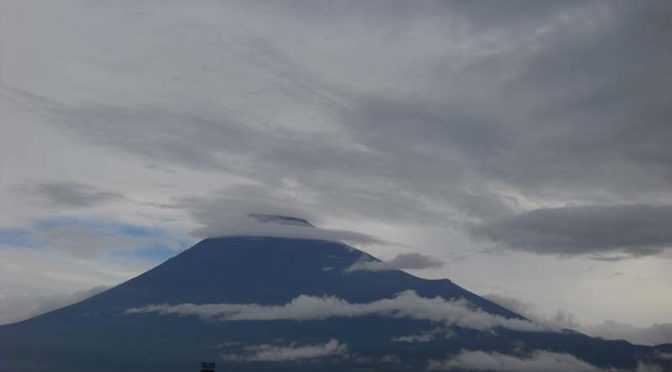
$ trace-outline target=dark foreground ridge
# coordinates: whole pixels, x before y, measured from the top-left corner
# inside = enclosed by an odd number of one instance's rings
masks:
[[[347,268],[360,259],[374,259],[364,253],[341,243],[317,240],[261,237],[225,237],[205,240],[153,269],[116,287],[76,304],[18,323],[0,327],[0,371],[182,371],[197,371],[201,361],[217,361],[217,371],[271,371],[424,370],[431,366],[430,360],[445,360],[463,350],[482,350],[526,357],[538,350],[569,354],[597,367],[635,370],[640,363],[657,364],[664,368],[672,368],[671,361],[658,358],[670,348],[637,346],[624,341],[605,341],[569,331],[527,331],[499,327],[483,330],[457,325],[448,328],[422,317],[372,315],[327,317],[323,319],[296,320],[286,319],[253,319],[221,321],[228,313],[218,313],[220,320],[186,313],[161,313],[155,311],[128,313],[129,309],[158,305],[199,304],[256,304],[260,306],[285,305],[299,296],[333,296],[353,304],[363,304],[392,298],[409,289],[422,298],[465,299],[474,309],[506,319],[525,319],[446,280],[425,280],[397,270],[377,272],[360,271],[346,272]]]

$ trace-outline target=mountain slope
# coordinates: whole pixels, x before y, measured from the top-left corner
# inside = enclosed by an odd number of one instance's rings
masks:
[[[242,371],[257,370],[416,370],[426,368],[430,359],[440,359],[464,349],[524,354],[538,349],[571,354],[600,367],[636,368],[638,361],[655,359],[653,348],[632,345],[626,342],[597,340],[574,332],[529,331],[511,327],[478,328],[465,322],[448,326],[426,315],[411,316],[396,308],[355,315],[347,313],[395,298],[404,291],[413,291],[412,300],[424,299],[467,300],[474,312],[495,319],[511,319],[526,323],[522,317],[445,280],[425,280],[397,270],[377,272],[359,271],[345,272],[357,260],[375,258],[341,243],[316,240],[256,237],[227,237],[207,239],[151,270],[118,286],[79,303],[20,323],[0,327],[0,371],[69,371],[94,368],[100,371],[196,371],[199,360],[217,360],[220,370]],[[225,320],[232,314],[226,311],[215,317],[198,316],[202,308],[211,311],[216,307],[191,306],[196,313],[184,316],[182,304],[254,304],[253,310],[276,314],[299,295],[319,304],[323,296],[336,297],[335,307],[346,309],[338,316],[293,320],[280,316],[265,320]],[[127,311],[159,304],[168,311]],[[418,305],[410,303],[415,312]]]

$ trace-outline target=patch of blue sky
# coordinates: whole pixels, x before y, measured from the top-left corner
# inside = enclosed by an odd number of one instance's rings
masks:
[[[177,238],[172,235],[166,235],[164,239],[176,239],[170,241],[175,241],[180,250],[175,250],[175,245],[170,245],[158,243],[154,244],[142,245],[131,251],[109,252],[112,257],[129,260],[144,260],[156,263],[159,263],[173,257],[184,250],[194,245],[196,242],[187,238]]]
[[[66,217],[41,220],[36,222],[28,228],[14,229],[0,228],[0,244],[22,247],[39,248],[48,248],[48,242],[43,236],[53,230],[72,228],[84,229],[103,237],[126,237],[138,239],[138,246],[131,251],[123,254],[133,255],[137,253],[139,257],[150,258],[165,258],[173,256],[177,250],[181,251],[193,245],[194,241],[185,236],[157,228],[103,220],[87,219],[78,219]],[[148,241],[143,243],[143,239]]]
[[[67,218],[57,218],[37,221],[33,226],[34,231],[45,231],[59,228],[74,227],[86,228],[97,233],[135,237],[161,237],[165,235],[164,231],[160,229],[110,221],[90,219],[78,219],[65,217]]]
[[[172,247],[161,244],[152,244],[154,245],[139,246],[137,250],[116,252],[115,252],[109,254],[117,258],[128,259],[144,259],[153,262],[162,262],[174,256],[178,253]]]
[[[9,229],[0,227],[0,245],[7,245],[21,247],[37,247],[37,242],[33,234],[29,229],[19,229],[13,228]]]

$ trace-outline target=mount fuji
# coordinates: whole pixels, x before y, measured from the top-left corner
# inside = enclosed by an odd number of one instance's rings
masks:
[[[25,321],[0,327],[0,371],[198,371],[200,361],[215,361],[218,371],[365,371],[472,370],[556,370],[627,371],[645,367],[657,371],[672,370],[672,360],[661,356],[672,355],[672,345],[640,346],[620,340],[601,340],[570,330],[554,329],[536,323],[462,288],[449,280],[426,280],[399,270],[350,270],[356,262],[379,260],[361,251],[339,242],[314,239],[259,236],[236,236],[206,239],[145,273],[113,288],[80,302]],[[309,229],[314,227],[305,220],[283,217],[278,222]],[[268,223],[269,217],[257,216],[258,220]]]

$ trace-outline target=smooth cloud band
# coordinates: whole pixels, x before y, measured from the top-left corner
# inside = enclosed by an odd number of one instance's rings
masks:
[[[234,304],[204,304],[152,305],[128,309],[126,314],[153,313],[165,315],[196,316],[204,320],[225,321],[249,321],[292,320],[296,321],[319,320],[338,317],[343,318],[369,316],[379,316],[395,318],[405,318],[442,323],[447,326],[456,326],[478,330],[488,330],[499,327],[523,331],[543,331],[549,329],[526,320],[508,318],[488,313],[471,306],[469,302],[463,299],[448,301],[439,297],[427,298],[419,296],[414,291],[405,291],[392,298],[378,300],[367,303],[352,303],[336,297],[328,296],[323,297],[300,295],[284,305]]]

